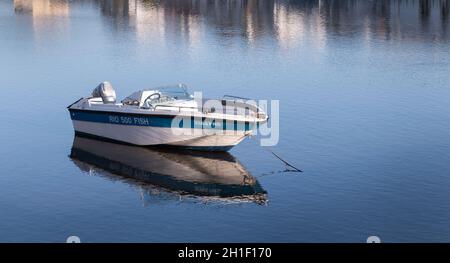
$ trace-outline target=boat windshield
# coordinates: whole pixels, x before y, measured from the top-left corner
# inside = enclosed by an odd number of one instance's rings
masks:
[[[161,95],[161,97],[166,97],[176,99],[174,100],[190,99],[192,98],[190,94],[187,91],[187,86],[183,84],[177,84],[179,85],[170,86],[166,86],[154,88],[154,90],[158,90]]]
[[[154,103],[161,103],[176,100],[191,100],[192,96],[187,92],[187,86],[183,84],[179,84],[177,85],[157,87],[150,89],[146,89],[135,92],[129,96],[122,100],[122,103],[126,105],[135,105],[142,106],[147,103],[153,104]]]

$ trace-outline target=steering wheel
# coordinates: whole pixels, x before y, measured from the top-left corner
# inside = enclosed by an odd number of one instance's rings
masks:
[[[150,95],[149,95],[146,100],[150,99],[151,100],[159,99],[161,98],[161,94],[159,93],[154,93]]]
[[[159,93],[154,93],[150,95],[145,99],[144,104],[147,103],[148,100],[156,100],[161,98],[161,94]],[[148,103],[149,107],[153,107],[152,108],[154,107],[150,104],[152,103]]]

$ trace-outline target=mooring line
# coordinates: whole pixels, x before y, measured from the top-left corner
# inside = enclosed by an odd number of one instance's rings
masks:
[[[274,153],[274,152],[269,149],[262,147],[267,150],[271,153],[277,158],[281,161],[287,166],[292,168],[297,172],[303,172],[303,171],[292,165],[283,159],[278,155]]]

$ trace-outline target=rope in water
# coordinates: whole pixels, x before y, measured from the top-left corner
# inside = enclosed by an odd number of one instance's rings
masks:
[[[290,167],[296,171],[299,172],[303,172],[303,171],[292,165],[286,161],[269,149],[262,147],[267,150],[271,153],[278,159],[283,162],[286,166]]]

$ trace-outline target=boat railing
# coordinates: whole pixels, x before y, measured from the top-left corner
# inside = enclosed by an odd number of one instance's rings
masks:
[[[224,94],[223,99],[231,98],[229,99],[235,99],[248,100],[252,100],[249,98],[243,97],[231,95],[225,95]]]

